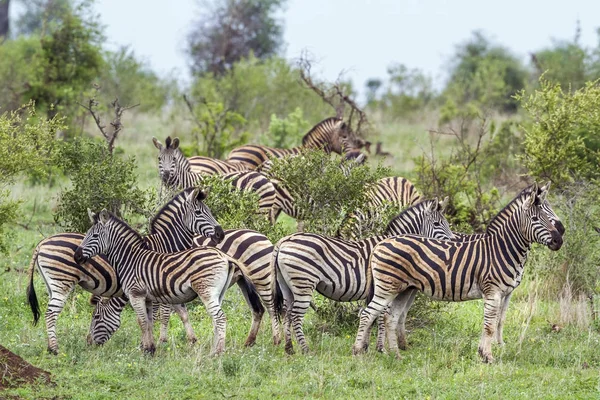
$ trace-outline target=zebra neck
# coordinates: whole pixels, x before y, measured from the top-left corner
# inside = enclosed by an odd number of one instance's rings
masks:
[[[423,224],[423,217],[419,204],[402,212],[389,223],[384,233],[384,237],[389,237],[407,234],[412,234],[421,235],[421,227]]]
[[[523,267],[532,243],[524,237],[518,227],[519,222],[517,212],[508,219],[504,225],[496,227],[483,238],[489,243],[489,249],[496,253],[493,258],[500,261],[498,262],[504,264],[495,266],[505,271],[512,269],[518,274],[522,273]]]
[[[194,235],[187,229],[180,217],[174,220],[156,221],[152,229],[153,233],[146,236],[145,241],[148,249],[158,252],[167,253],[182,251],[192,247]],[[175,212],[175,216],[179,216],[179,214]]]
[[[118,223],[113,223],[109,238],[107,238],[109,245],[105,255],[112,266],[116,269],[117,273],[121,273],[126,271],[134,265],[130,262],[140,256],[139,255],[145,251],[145,245],[141,236],[134,230],[123,222]]]

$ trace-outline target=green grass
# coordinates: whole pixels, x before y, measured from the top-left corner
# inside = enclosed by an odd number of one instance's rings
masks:
[[[505,333],[506,346],[492,348],[497,361],[494,365],[482,364],[476,354],[482,321],[481,301],[447,305],[431,324],[412,329],[409,336],[410,348],[401,359],[371,351],[364,356],[352,357],[351,350],[358,322],[348,329],[334,329],[310,310],[304,327],[312,351],[307,355],[286,356],[282,347],[272,346],[269,323],[266,317],[254,348],[242,347],[250,324],[250,314],[237,289],[228,291],[224,306],[228,321],[226,353],[217,359],[209,356],[212,328],[203,307],[196,302],[190,306],[191,321],[200,340],[194,347],[187,346],[181,322],[172,317],[169,343],[159,346],[154,357],[145,356],[139,349],[140,331],[130,308],[125,309],[122,327],[107,344],[101,347],[88,347],[85,340],[91,313],[88,294],[78,289],[72,295],[58,321],[59,356],[52,356],[46,353],[47,341],[43,319],[38,327],[31,326],[32,316],[26,301],[27,269],[33,249],[39,240],[61,230],[51,221],[56,194],[65,181],[52,188],[17,184],[12,191],[13,196],[24,199],[21,222],[30,227],[12,226],[9,253],[0,259],[0,343],[35,365],[52,373],[56,386],[28,386],[0,393],[0,398],[14,396],[31,399],[49,398],[66,399],[119,399],[276,398],[429,398],[433,399],[512,398],[600,398],[600,355],[598,351],[600,336],[597,331],[567,326],[558,333],[551,332],[548,321],[558,321],[558,303],[538,300],[531,320],[527,283],[518,289],[509,310]],[[185,122],[167,121],[157,117],[131,117],[124,122],[127,127],[117,143],[138,159],[138,173],[142,187],[157,186],[156,150],[150,141],[153,135],[162,141],[169,134],[189,141]],[[396,155],[389,162],[400,175],[412,170],[412,160],[428,142],[425,123],[399,124],[384,126],[379,140],[384,140],[384,149]],[[36,271],[35,284],[44,311],[47,300],[45,287]],[[290,225],[294,222],[288,219],[280,222]]]

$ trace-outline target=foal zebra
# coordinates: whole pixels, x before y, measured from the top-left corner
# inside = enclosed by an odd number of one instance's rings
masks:
[[[302,328],[302,320],[310,304],[314,290],[333,300],[346,302],[366,299],[372,281],[368,263],[369,254],[377,243],[389,236],[410,233],[445,239],[453,237],[447,221],[442,214],[446,203],[440,204],[436,199],[424,201],[402,212],[391,222],[383,235],[355,242],[308,233],[297,233],[281,239],[276,245],[273,251],[272,263],[277,275],[277,281],[280,285],[285,303],[286,312],[284,321],[285,349],[287,353],[292,354],[293,350],[291,335],[291,326],[293,322],[296,338],[304,353],[308,348]]]
[[[349,130],[347,125],[342,119],[335,117],[331,117],[320,122],[311,129],[302,139],[302,146],[288,149],[278,148],[274,148],[258,145],[246,145],[238,147],[232,150],[228,156],[227,161],[241,164],[252,170],[256,169],[266,161],[272,158],[280,158],[290,155],[297,155],[305,148],[322,149],[327,153],[334,152],[340,154],[355,147],[354,142],[356,140]]]
[[[535,184],[519,193],[490,223],[484,236],[464,242],[431,239],[409,235],[393,237],[382,241],[373,250],[369,261],[372,270],[374,293],[366,309],[362,311],[353,353],[358,354],[364,350],[369,329],[375,319],[391,304],[391,318],[385,322],[388,333],[394,331],[397,318],[415,289],[434,299],[448,301],[463,301],[484,298],[484,319],[483,330],[479,346],[479,353],[484,362],[492,362],[491,342],[500,321],[504,320],[510,294],[520,284],[527,255],[532,243],[536,242],[544,245],[555,251],[562,246],[562,236],[551,222],[544,205],[548,190],[537,191],[539,187]],[[393,334],[388,334],[389,349],[398,355],[397,337]]]
[[[246,265],[245,278],[253,283],[258,294],[268,310],[271,320],[274,345],[279,344],[280,340],[279,324],[275,307],[275,301],[272,291],[272,282],[274,274],[271,269],[270,263],[273,246],[267,237],[256,231],[246,229],[224,230],[224,238],[216,247],[210,238],[202,236],[196,236],[193,240],[195,246],[213,246]],[[120,298],[106,299],[96,305],[93,316],[89,334],[90,341],[97,344],[102,344],[107,341],[120,325],[120,315],[127,302]],[[253,320],[245,345],[250,346],[254,344],[260,325],[264,310],[255,306],[246,287],[245,282],[239,273],[233,276],[232,284],[237,282],[252,310]],[[171,311],[169,305],[161,304],[161,340],[166,341],[166,332]],[[192,247],[186,242],[183,247]]]
[[[346,219],[341,225],[338,236],[348,240],[359,240],[363,231],[371,231],[371,223],[381,218],[379,211],[387,206],[392,206],[399,212],[406,207],[411,206],[422,200],[422,197],[411,182],[405,178],[401,177],[387,177],[378,180],[372,187],[367,190],[368,199],[364,208],[367,211],[356,210],[346,218]]]
[[[104,256],[91,258],[86,266],[82,267],[73,261],[74,253],[84,236],[77,233],[65,233],[52,236],[41,241],[34,251],[29,270],[29,284],[27,290],[28,301],[34,316],[34,323],[38,322],[40,315],[39,305],[33,282],[33,276],[36,265],[46,285],[50,297],[45,317],[47,331],[49,352],[58,354],[58,343],[56,333],[56,321],[65,304],[70,293],[77,284],[94,295],[106,297],[119,297],[123,295],[121,286],[114,268]],[[165,225],[150,234],[155,244],[162,243],[159,247],[169,252],[177,243],[185,242],[187,236],[192,237],[199,234],[213,237],[214,242],[220,242],[223,237],[223,230],[217,223],[207,207],[202,201],[207,194],[197,189],[188,189],[179,193],[158,212],[158,216],[162,215],[170,220],[170,229],[164,229]],[[193,332],[182,316],[189,340],[194,340]],[[181,316],[182,310],[180,306],[176,310]]]
[[[142,237],[126,223],[103,209],[98,216],[89,212],[93,224],[76,250],[73,259],[81,265],[98,254],[104,254],[115,269],[123,290],[134,310],[142,333],[142,348],[153,355],[155,348],[152,331],[153,319],[151,302],[174,304],[184,304],[199,296],[213,322],[214,338],[212,354],[221,354],[225,348],[226,318],[221,306],[225,292],[229,286],[236,269],[245,270],[243,264],[214,248],[195,248],[175,253],[164,254],[148,250]]]
[[[214,173],[207,173],[203,167],[197,168],[189,159],[184,156],[179,147],[179,139],[167,137],[164,147],[155,137],[153,140],[155,147],[159,150],[158,161],[159,174],[162,181],[168,188],[173,189],[191,187],[202,181],[203,176]],[[272,183],[263,175],[254,171],[250,171],[237,164],[233,164],[233,168],[228,172],[222,175],[223,180],[231,179],[233,186],[240,190],[250,190],[256,192],[259,197],[259,211],[267,216],[272,223],[275,223],[272,213],[273,204],[275,199],[275,189]],[[221,162],[219,159],[214,162]]]

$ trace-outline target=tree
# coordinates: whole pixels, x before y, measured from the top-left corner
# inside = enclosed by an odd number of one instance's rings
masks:
[[[458,46],[451,64],[450,79],[444,93],[445,97],[461,105],[476,101],[487,108],[496,108],[506,112],[515,112],[519,106],[512,96],[525,87],[527,76],[527,71],[517,58],[506,48],[494,44],[480,32],[476,31],[471,39]]]
[[[285,0],[218,0],[208,11],[196,22],[196,26],[188,36],[189,47],[188,51],[192,64],[192,70],[197,74],[210,73],[217,75],[221,75],[232,67],[235,62],[252,54],[261,60],[276,54],[282,45],[282,25],[273,17],[274,12],[281,8]]]
[[[20,15],[15,24],[15,33],[18,35],[29,35],[41,32],[44,26],[49,24],[62,22],[62,16],[68,14],[75,8],[72,0],[21,0],[20,2],[25,11]]]
[[[6,38],[9,33],[9,6],[10,0],[0,0],[0,39]]]

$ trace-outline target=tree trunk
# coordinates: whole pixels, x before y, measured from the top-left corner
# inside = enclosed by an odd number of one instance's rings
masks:
[[[10,0],[0,0],[0,39],[7,38],[9,31],[9,4]]]

